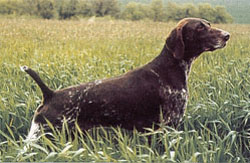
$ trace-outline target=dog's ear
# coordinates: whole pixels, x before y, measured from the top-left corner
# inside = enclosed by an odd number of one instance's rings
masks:
[[[168,49],[172,51],[173,55],[176,59],[183,59],[184,57],[184,53],[185,45],[184,45],[182,32],[184,24],[180,24],[173,30],[172,31],[168,37],[166,41],[166,45]]]

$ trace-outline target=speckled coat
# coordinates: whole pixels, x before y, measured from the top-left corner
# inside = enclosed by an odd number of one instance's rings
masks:
[[[127,129],[133,129],[134,127],[140,130],[146,127],[152,127],[152,123],[159,123],[160,117],[159,118],[161,108],[166,123],[174,122],[176,125],[183,114],[185,106],[187,102],[187,72],[190,67],[189,65],[182,66],[185,64],[190,64],[184,61],[173,63],[174,58],[166,57],[167,50],[165,47],[160,56],[150,63],[143,67],[130,72],[125,75],[111,79],[101,80],[68,88],[54,92],[52,97],[41,106],[35,113],[35,122],[42,122],[44,116],[51,122],[60,126],[64,118],[71,124],[77,119],[80,127],[84,130],[100,125],[105,126],[120,126]],[[169,71],[168,67],[174,68],[175,72]],[[180,78],[176,79],[176,76],[183,76]],[[170,74],[174,72],[174,76]],[[159,63],[156,66],[155,62]]]
[[[46,125],[45,118],[49,120],[54,126],[60,128],[64,119],[67,121],[71,128],[76,121],[82,130],[87,130],[96,126],[120,126],[126,129],[136,129],[141,131],[147,127],[151,128],[153,124],[163,123],[167,125],[177,126],[184,113],[188,98],[187,81],[192,62],[196,58],[204,51],[212,51],[218,48],[224,47],[229,37],[228,33],[219,29],[211,28],[209,23],[202,19],[190,18],[182,20],[170,34],[159,56],[143,67],[136,69],[125,74],[114,78],[106,79],[71,87],[56,91],[52,91],[43,83],[39,77],[33,70],[26,68],[25,71],[31,75],[36,81],[40,87],[44,96],[44,100],[35,113],[33,123]],[[161,113],[163,118],[159,118]]]

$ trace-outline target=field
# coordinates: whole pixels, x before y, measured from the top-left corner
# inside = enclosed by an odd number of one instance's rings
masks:
[[[193,63],[189,79],[189,100],[184,120],[176,130],[164,126],[159,130],[148,129],[144,134],[136,131],[125,131],[120,128],[98,128],[81,135],[76,139],[66,138],[67,126],[60,132],[55,130],[54,135],[55,141],[51,141],[44,136],[36,143],[32,143],[28,151],[21,152],[25,144],[24,140],[29,128],[34,111],[41,101],[41,93],[37,85],[27,74],[22,72],[19,67],[23,65],[27,65],[37,71],[45,82],[53,89],[58,89],[77,84],[118,75],[145,64],[151,60],[159,54],[170,31],[176,23],[133,22],[106,20],[89,21],[85,20],[72,21],[9,19],[1,18],[0,23],[0,162],[15,161],[29,162],[54,161],[81,161],[118,162],[125,161],[194,162],[250,162],[250,75],[250,25],[214,25],[230,32],[231,38],[226,48],[211,52],[205,53]],[[77,129],[74,134],[80,134]]]

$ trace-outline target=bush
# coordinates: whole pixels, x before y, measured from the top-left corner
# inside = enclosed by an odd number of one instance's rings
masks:
[[[120,18],[128,20],[133,20],[150,19],[154,21],[178,21],[186,17],[198,17],[206,19],[213,23],[232,23],[233,19],[231,15],[226,11],[225,7],[219,6],[214,7],[207,3],[199,4],[197,7],[193,4],[177,4],[169,1],[165,7],[162,0],[152,0],[152,2],[148,4],[139,3],[133,2],[129,2],[124,8],[121,12],[121,7],[118,0],[2,0],[0,3],[0,14],[5,15],[13,15],[18,16],[23,15],[27,15],[39,17],[46,19],[50,19],[56,17],[60,19],[69,19],[75,16],[79,16],[86,17],[95,16],[100,17],[109,16],[115,18]]]
[[[59,2],[58,9],[58,13],[59,19],[68,19],[76,15],[77,13],[77,9],[78,1],[76,0],[60,0],[62,1],[57,1]]]
[[[225,7],[221,6],[216,6],[215,9],[215,13],[217,13],[216,16],[214,23],[232,23],[233,21],[233,19],[231,15],[226,11]]]
[[[165,17],[165,12],[162,0],[153,0],[150,5],[150,9],[152,10],[152,17],[153,21],[164,21]]]
[[[50,0],[39,0],[38,4],[37,2],[37,7],[38,15],[43,18],[45,19],[49,19],[53,18],[55,13],[54,12],[54,5],[52,1]]]
[[[22,12],[22,5],[21,1],[17,0],[11,0],[13,1],[5,0],[1,0],[0,3],[0,14],[3,15],[20,15]]]
[[[225,8],[226,7],[220,6],[216,6],[214,9],[210,4],[206,3],[204,4],[202,4],[198,5],[199,18],[200,17],[206,19],[211,22],[216,23],[232,23],[233,19],[232,18],[227,12]]]
[[[90,1],[79,1],[79,3],[77,7],[77,11],[78,15],[85,17],[89,17],[94,15],[94,12],[91,5],[92,5]]]
[[[167,21],[178,21],[184,17],[185,17],[184,13],[182,9],[183,8],[179,6],[175,3],[169,2],[167,6],[167,15],[166,17]]]
[[[91,3],[91,8],[93,9],[95,16],[100,17],[107,16],[105,15],[110,15],[114,17],[117,17],[120,11],[120,8],[117,0],[92,0]]]
[[[167,15],[166,19],[169,21],[178,21],[186,17],[197,17],[205,19],[213,23],[232,23],[233,20],[231,15],[226,11],[225,7],[219,6],[213,7],[209,4],[207,3],[199,4],[197,7],[192,4],[187,4],[181,5],[171,2],[169,2],[167,6]]]
[[[152,16],[152,11],[150,9],[148,5],[134,2],[131,2],[127,4],[123,12],[122,11],[122,16],[120,16],[124,19],[129,20],[139,20],[147,18],[150,18],[151,14]]]

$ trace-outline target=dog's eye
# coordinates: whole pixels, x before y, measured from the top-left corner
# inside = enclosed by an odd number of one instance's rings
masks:
[[[205,30],[205,25],[204,24],[200,24],[197,28],[197,31],[201,31]]]

